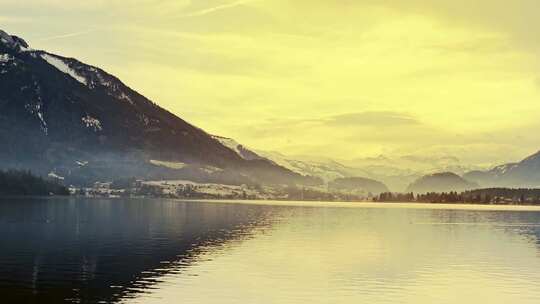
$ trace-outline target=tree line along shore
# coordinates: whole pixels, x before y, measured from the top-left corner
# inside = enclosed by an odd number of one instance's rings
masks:
[[[540,205],[540,189],[536,188],[487,188],[481,189],[469,190],[460,192],[454,191],[438,193],[436,192],[429,192],[421,194],[407,193],[392,193],[388,192],[382,193],[375,197],[373,201],[382,202],[409,202],[432,203],[456,203],[479,204],[494,204],[517,205]]]
[[[490,188],[470,190],[460,192],[454,191],[447,192],[407,193],[384,192],[374,195],[370,193],[364,194],[360,192],[354,193],[331,192],[288,186],[278,190],[270,187],[258,187],[256,191],[249,192],[249,190],[238,187],[230,194],[218,192],[212,189],[213,195],[209,195],[204,191],[196,192],[204,187],[191,185],[180,188],[176,187],[174,191],[164,191],[163,185],[151,185],[145,184],[139,189],[134,189],[132,184],[118,185],[113,185],[119,192],[91,192],[93,196],[106,196],[112,193],[118,193],[122,196],[134,196],[180,198],[229,199],[266,199],[324,201],[355,201],[396,202],[443,203],[524,205],[540,205],[540,188]],[[60,195],[80,195],[81,191],[72,191],[61,183],[61,181],[37,176],[26,170],[0,170],[0,196],[37,196]],[[225,185],[217,185],[215,186],[228,187]],[[163,184],[171,186],[167,183]]]
[[[56,181],[52,181],[32,174],[30,171],[20,170],[8,170],[6,171],[0,171],[0,195],[5,196],[35,196],[58,195],[70,195],[68,188],[62,185]]]

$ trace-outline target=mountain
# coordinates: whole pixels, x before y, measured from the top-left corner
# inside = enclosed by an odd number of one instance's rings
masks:
[[[528,187],[535,188],[540,187],[540,151],[527,157],[519,162],[500,165],[486,171],[479,171],[479,170],[467,172],[464,177],[479,184],[484,187]]]
[[[244,146],[240,144],[235,140],[230,138],[223,137],[214,135],[213,138],[220,142],[220,143],[236,153],[239,156],[243,159],[248,160],[265,160],[265,158],[259,155],[253,151]]]
[[[339,178],[332,181],[328,184],[328,189],[335,191],[358,191],[367,193],[371,193],[375,195],[385,192],[389,192],[388,188],[385,184],[375,180],[366,178],[358,177],[350,177],[348,178]]]
[[[478,188],[479,185],[473,182],[467,180],[454,173],[448,172],[443,172],[423,176],[412,183],[407,187],[407,192],[421,193],[432,192],[439,192],[462,191],[471,189]]]
[[[422,176],[439,172],[454,172],[461,174],[476,168],[476,167],[462,163],[458,158],[451,156],[429,156],[413,155],[395,156],[393,157],[382,155],[375,157],[358,158],[350,160],[336,160],[322,157],[304,156],[289,156],[276,152],[261,151],[257,150],[257,154],[270,160],[299,174],[315,176],[320,178],[328,183],[338,178],[361,177],[367,178],[383,182],[391,191],[398,192],[404,192],[410,184]]]
[[[23,39],[0,30],[0,140],[3,144],[0,154],[0,168],[27,168],[44,175],[50,172],[66,178],[66,182],[83,184],[129,176],[144,178],[183,178],[226,183],[319,184],[319,179],[301,175],[261,157],[244,157],[219,137],[212,136],[169,112],[127,86],[117,78],[101,69],[81,62],[73,58],[68,58],[43,51],[31,49]]]
[[[464,163],[457,157],[449,155],[412,155],[402,155],[394,156],[380,155],[376,157],[371,157],[359,158],[340,161],[348,166],[359,168],[372,172],[374,174],[390,176],[420,175],[430,174],[440,172],[454,172],[458,175],[477,168]]]
[[[403,191],[411,181],[423,175],[407,168],[398,168],[382,165],[348,165],[342,164],[347,161],[339,161],[327,158],[308,156],[287,156],[277,152],[256,151],[257,153],[271,160],[280,165],[300,174],[318,177],[327,183],[339,178],[360,177],[383,181],[393,191]]]
[[[323,158],[316,159],[305,157],[290,157],[278,152],[261,151],[257,150],[258,155],[260,155],[283,167],[287,168],[292,171],[304,175],[320,177],[323,181],[328,182],[339,178],[355,176],[357,170],[346,166],[336,161],[329,159],[321,159]],[[368,172],[361,172],[360,175],[366,176]]]

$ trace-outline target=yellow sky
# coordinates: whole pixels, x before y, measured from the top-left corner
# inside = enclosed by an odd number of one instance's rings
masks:
[[[88,63],[102,67],[159,104],[209,132],[233,138],[253,148],[279,151],[289,154],[307,154],[347,159],[382,154],[454,155],[469,163],[482,164],[516,160],[540,149],[536,135],[540,129],[540,88],[538,56],[540,49],[540,4],[535,0],[446,0],[340,0],[181,0],[95,1],[79,3],[59,0],[37,0],[23,1],[5,0],[0,15],[0,28],[23,37],[34,47],[78,58]]]

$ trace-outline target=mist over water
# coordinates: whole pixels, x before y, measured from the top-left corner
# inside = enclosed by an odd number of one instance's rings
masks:
[[[540,211],[526,208],[499,210],[489,207],[444,206],[384,204],[292,203],[191,202],[141,199],[95,200],[72,198],[71,199],[1,199],[0,204],[0,232],[3,236],[0,254],[0,292],[7,303],[25,302],[46,303],[70,302],[175,303],[287,303],[472,303],[487,301],[494,303],[538,303],[540,299]]]

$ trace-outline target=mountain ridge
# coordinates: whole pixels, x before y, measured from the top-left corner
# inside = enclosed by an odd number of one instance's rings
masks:
[[[419,193],[436,192],[445,192],[456,191],[458,192],[471,189],[478,188],[478,184],[469,181],[454,173],[450,172],[441,172],[432,174],[425,175],[416,180],[407,187],[407,192]]]
[[[189,177],[236,183],[290,183],[309,184],[318,183],[317,179],[300,175],[263,158],[257,159],[245,159],[201,129],[183,120],[127,86],[118,78],[97,67],[83,63],[79,60],[29,48],[25,40],[1,31],[0,40],[0,138],[7,148],[0,152],[0,167],[30,168],[46,175],[50,171],[66,177],[71,182],[90,182],[124,176],[138,176],[152,178],[166,178]],[[191,166],[178,170],[168,169],[149,163],[151,159],[160,161],[183,162]],[[205,171],[206,166],[219,167],[222,171],[211,174]],[[86,165],[80,166],[83,161]]]
[[[477,170],[468,172],[464,174],[464,177],[480,184],[486,187],[531,187],[533,188],[540,187],[540,151],[539,151],[526,157],[520,161],[496,166],[488,170]]]

